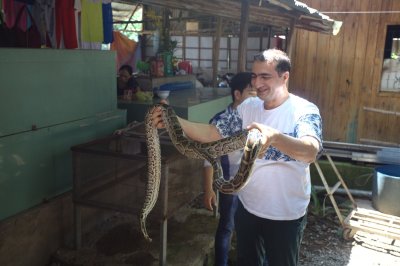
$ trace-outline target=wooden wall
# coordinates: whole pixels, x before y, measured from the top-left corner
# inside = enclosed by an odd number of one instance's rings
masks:
[[[319,106],[323,118],[324,140],[400,147],[400,92],[379,92],[386,28],[388,24],[400,24],[400,13],[380,12],[384,11],[400,11],[400,1],[396,0],[301,0],[306,4],[324,13],[336,20],[344,21],[341,30],[337,36],[333,36],[300,30],[295,30],[292,42],[291,56],[293,63],[290,84],[291,91],[312,101]],[[329,13],[332,12],[349,12],[351,11],[355,13]]]

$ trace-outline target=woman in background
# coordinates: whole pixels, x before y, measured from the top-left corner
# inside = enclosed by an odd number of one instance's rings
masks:
[[[136,93],[139,89],[139,85],[135,78],[133,77],[132,72],[132,67],[128,65],[122,65],[119,69],[117,81],[117,94],[118,96],[135,95]]]

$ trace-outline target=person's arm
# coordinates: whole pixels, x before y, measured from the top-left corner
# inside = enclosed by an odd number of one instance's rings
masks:
[[[247,127],[249,129],[254,128],[258,128],[263,134],[265,139],[264,150],[266,150],[270,145],[276,148],[285,154],[293,158],[294,159],[308,163],[314,162],[320,149],[320,144],[318,140],[314,137],[310,136],[304,136],[300,138],[295,138],[288,135],[282,133],[275,129],[265,125],[257,123],[253,123]]]
[[[197,123],[186,120],[182,118],[178,117],[178,119],[184,132],[190,139],[202,142],[204,143],[213,141],[218,140],[222,138],[216,126],[209,124]],[[162,117],[162,112],[160,107],[153,112],[152,121],[153,119],[153,126],[160,129],[165,127]],[[166,103],[165,101],[161,101],[162,103]]]
[[[203,167],[203,182],[204,190],[203,203],[205,208],[211,211],[215,209],[212,207],[216,205],[216,194],[214,190],[212,185],[213,183],[213,167],[208,165]]]
[[[307,163],[311,163],[315,161],[318,153],[320,149],[319,146],[320,146],[319,141],[315,138],[311,136],[304,136],[298,139],[281,133],[276,136],[271,145],[275,147],[284,153],[297,160],[302,161]]]
[[[192,122],[178,117],[180,123],[183,130],[187,137],[191,138],[190,139],[205,143],[218,140],[222,138],[218,130],[215,125],[211,124],[205,124]]]

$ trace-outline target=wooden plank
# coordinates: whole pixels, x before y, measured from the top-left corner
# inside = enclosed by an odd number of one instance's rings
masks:
[[[390,220],[394,218],[396,220],[400,222],[400,217],[395,216],[391,215],[376,211],[376,210],[367,209],[363,208],[358,208],[357,211],[358,214],[365,215],[380,217],[382,219],[386,219]]]
[[[385,226],[396,229],[400,229],[400,225],[397,225],[393,223],[393,219],[390,219],[389,221],[378,216],[374,216],[372,215],[368,216],[364,215],[358,215],[357,212],[356,213],[351,219],[351,220],[356,221],[358,220],[362,222],[367,222],[375,224],[378,226]]]
[[[329,49],[323,48],[319,53],[324,53],[329,56],[328,67],[327,71],[329,74],[327,82],[324,84],[320,84],[320,88],[323,88],[325,92],[323,96],[330,100],[321,107],[321,113],[323,118],[324,128],[324,139],[327,139],[335,141],[341,141],[337,133],[339,125],[339,122],[334,114],[333,110],[337,110],[337,107],[335,103],[335,99],[337,96],[339,76],[340,71],[343,60],[341,56],[343,48],[343,38],[344,34],[342,30],[338,35],[333,37],[329,39]],[[331,6],[331,11],[337,11],[346,10],[346,1],[338,0],[334,0]],[[346,15],[340,14],[333,15],[343,21],[347,28],[347,23],[345,21]]]
[[[376,94],[376,93],[379,89],[380,83],[380,79],[382,68],[382,63],[384,51],[384,47],[386,32],[387,14],[381,14],[379,17],[379,32],[378,30],[376,37],[375,35],[376,40],[377,40],[375,49],[373,67],[374,71],[373,81],[372,85],[374,90],[372,94],[373,99],[375,98]],[[389,0],[387,1],[383,1],[381,6],[381,10],[389,10],[391,7],[391,1]]]
[[[354,135],[357,107],[359,103],[359,98],[357,98],[356,89],[353,79],[353,75],[355,63],[355,54],[357,49],[356,44],[356,39],[354,35],[357,31],[359,26],[358,19],[358,15],[350,14],[346,22],[350,25],[344,32],[344,41],[343,45],[347,48],[343,50],[342,57],[352,59],[347,61],[341,68],[339,83],[340,84],[338,94],[336,105],[341,111],[338,117],[339,119],[343,119],[341,122],[341,128],[339,129],[342,133],[341,139],[342,139],[346,142],[351,142],[355,140],[349,136]],[[360,11],[360,0],[355,1],[350,1],[348,9],[353,10]]]
[[[365,60],[364,62],[365,66],[370,66],[374,65],[375,57],[375,53],[377,45],[377,39],[378,31],[381,30],[379,26],[380,14],[370,14],[368,16],[369,22],[367,34],[368,45],[367,45],[365,53]],[[364,67],[363,70],[364,71],[363,76],[361,88],[361,103],[360,108],[366,104],[370,102],[371,98],[374,93],[375,89],[373,85],[373,80],[375,69],[375,67]],[[359,140],[364,137],[364,132],[368,132],[367,128],[371,126],[367,123],[371,120],[365,118],[364,111],[359,110],[359,114],[357,134],[357,139]],[[382,1],[377,1],[371,0],[368,10],[382,10]]]
[[[304,93],[299,95],[313,102],[315,102],[315,100],[312,96],[312,92],[316,86],[315,81],[315,73],[316,75],[315,67],[317,59],[318,53],[316,52],[317,46],[317,33],[313,32],[309,33],[308,45],[306,49],[308,55],[304,62],[305,62],[305,66],[307,66],[305,72],[305,88]],[[317,0],[312,0],[310,6],[315,6],[318,2]]]
[[[354,62],[353,73],[351,78],[352,84],[351,91],[354,92],[351,96],[354,99],[358,99],[358,101],[353,102],[353,105],[351,109],[352,114],[351,121],[346,124],[351,125],[351,130],[347,132],[346,140],[353,143],[357,142],[358,136],[358,120],[359,107],[362,101],[362,88],[364,68],[356,66],[364,66],[367,55],[366,53],[368,41],[368,34],[367,34],[369,27],[369,14],[356,14],[358,27],[356,33],[355,55]],[[370,1],[364,0],[360,5],[360,10],[369,10],[370,5]]]
[[[296,29],[295,32],[295,39],[296,37],[295,47],[293,50],[291,59],[292,63],[292,69],[290,75],[289,86],[291,91],[299,95],[304,95],[306,84],[305,78],[307,77],[305,72],[307,68],[305,65],[306,59],[308,55],[308,49],[307,51],[308,44],[309,32],[304,30]]]
[[[400,239],[400,232],[394,231],[390,231],[392,230],[386,231],[382,230],[382,228],[371,225],[369,226],[365,224],[361,224],[356,222],[350,222],[350,224],[349,225],[354,228],[356,228],[362,231],[370,233],[384,236],[395,239]]]
[[[361,208],[352,211],[349,216],[345,219],[345,223],[354,229],[360,230],[366,232],[384,236],[395,239],[400,239],[400,218],[394,216],[381,213],[376,211]]]
[[[365,72],[365,82],[372,84],[370,90],[368,90],[363,99],[363,106],[367,106],[372,108],[390,110],[388,111],[396,112],[400,111],[398,101],[399,103],[399,94],[379,92],[382,72],[383,56],[383,52],[386,34],[386,29],[388,24],[400,24],[400,19],[398,14],[381,14],[378,19],[374,17],[374,24],[371,25],[371,28],[375,27],[376,31],[371,39],[376,41],[371,44],[371,52],[374,56],[371,69],[369,72]],[[360,125],[359,140],[366,143],[375,142],[399,144],[400,129],[397,127],[389,126],[400,122],[400,119],[398,119],[389,115],[375,114],[363,110],[360,115],[360,120],[362,124]],[[383,11],[390,10],[398,10],[400,7],[399,1],[382,1],[379,9]],[[370,128],[374,128],[376,130],[370,130]],[[374,4],[376,9],[377,5],[378,4]]]
[[[291,91],[316,103],[320,109],[323,120],[324,140],[357,143],[368,141],[378,142],[387,146],[400,145],[400,127],[393,126],[400,123],[400,117],[381,114],[368,114],[360,109],[364,106],[387,110],[395,113],[400,112],[400,93],[377,93],[380,83],[386,23],[400,24],[400,18],[399,14],[378,13],[381,11],[400,10],[400,1],[386,0],[362,0],[352,1],[340,0],[326,1],[304,0],[307,5],[326,12],[333,19],[343,21],[342,29],[337,36],[331,36],[326,39],[323,35],[296,29],[295,35],[296,43],[291,57],[293,66],[291,73],[290,84]],[[351,11],[359,11],[359,13],[345,13]]]
[[[313,89],[313,99],[316,99],[316,104],[319,106],[326,106],[331,98],[326,96],[327,91],[323,89],[325,85],[330,77],[331,73],[329,70],[329,66],[328,62],[331,56],[329,53],[318,53],[318,59],[315,66],[316,72],[315,78],[316,78],[315,86]],[[321,51],[328,50],[329,46],[329,41],[331,37],[327,35],[317,34],[317,51]],[[319,10],[332,10],[332,1],[318,1],[320,5],[313,7]]]
[[[392,21],[392,17],[389,13],[381,16],[380,23],[380,28],[381,30],[377,36],[377,41],[376,58],[374,68],[377,70],[373,81],[374,86],[375,90],[372,98],[373,100],[371,107],[388,109],[390,104],[390,99],[386,99],[381,97],[380,87],[382,72],[384,53],[385,42],[387,31],[387,25]],[[390,119],[385,115],[374,115],[374,117],[380,117],[374,121],[376,128],[380,128],[381,123],[387,124]],[[393,2],[392,0],[384,1],[383,6],[383,10],[392,10]],[[370,136],[369,138],[377,140],[382,140],[378,132],[367,132]],[[372,116],[368,113],[366,119]],[[386,134],[391,130],[388,127],[388,131]]]
[[[385,225],[380,224],[373,220],[369,220],[363,219],[355,220],[351,219],[349,223],[350,226],[357,227],[360,229],[365,230],[369,230],[367,229],[374,230],[378,230],[376,231],[381,233],[380,234],[384,233],[385,235],[387,234],[391,234],[395,235],[400,236],[400,230],[389,226],[385,224]]]

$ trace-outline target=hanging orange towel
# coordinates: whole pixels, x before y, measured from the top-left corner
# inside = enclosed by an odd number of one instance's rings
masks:
[[[114,40],[111,45],[110,49],[116,51],[117,53],[117,60],[116,64],[117,68],[118,71],[119,67],[125,64],[131,65],[134,69],[134,61],[135,51],[137,47],[137,42],[134,41],[129,39],[128,37],[117,31],[113,31],[113,36]]]

